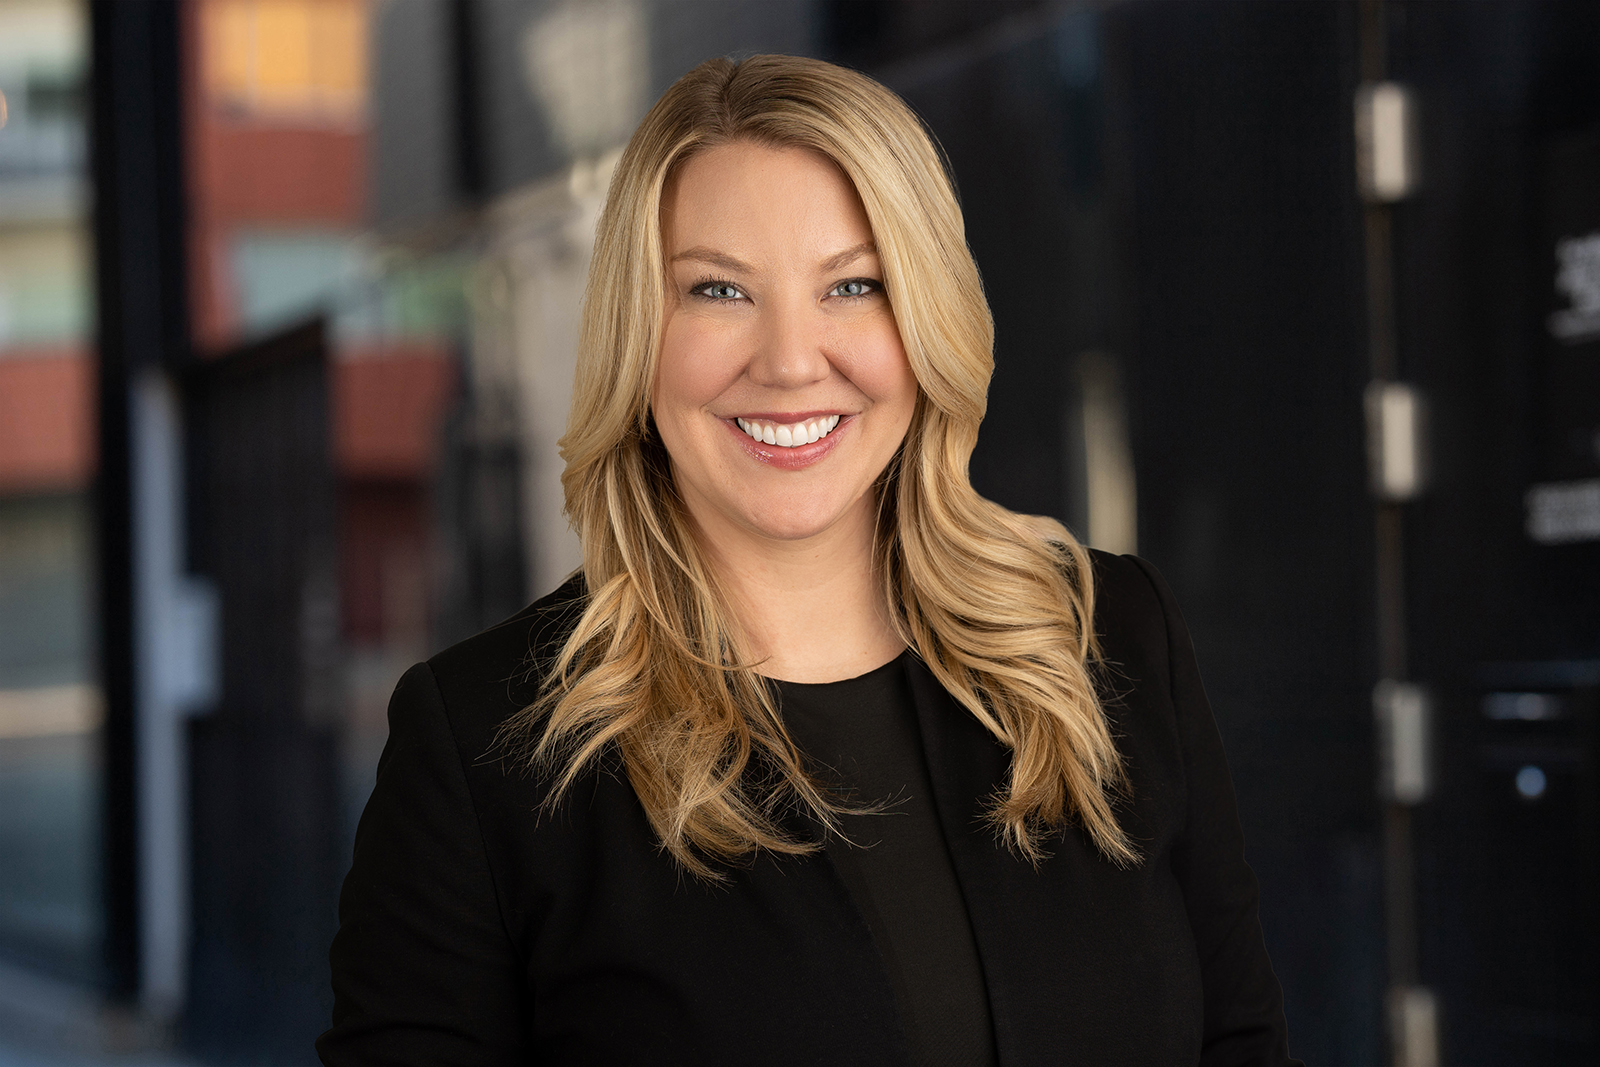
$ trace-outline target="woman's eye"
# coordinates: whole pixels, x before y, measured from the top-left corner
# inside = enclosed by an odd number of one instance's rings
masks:
[[[881,289],[881,285],[870,279],[851,279],[839,283],[830,291],[830,295],[851,298],[865,297]]]
[[[705,282],[695,287],[691,292],[718,301],[736,300],[745,296],[740,289],[730,283],[722,282]]]

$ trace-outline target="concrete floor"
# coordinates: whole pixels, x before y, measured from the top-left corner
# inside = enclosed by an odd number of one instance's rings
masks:
[[[201,1067],[194,1061],[164,1046],[169,1043],[164,1029],[123,1010],[107,1006],[95,992],[79,985],[48,977],[12,964],[0,962],[0,1067]]]

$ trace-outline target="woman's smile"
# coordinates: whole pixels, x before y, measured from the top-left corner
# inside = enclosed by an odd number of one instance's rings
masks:
[[[779,417],[736,417],[735,421],[739,428],[755,441],[788,449],[814,443],[830,434],[837,425],[841,416],[836,414],[787,419]]]
[[[735,444],[758,462],[784,470],[802,470],[819,462],[841,442],[849,423],[848,418],[837,413],[806,416],[763,416],[737,417],[727,422],[735,434]]]

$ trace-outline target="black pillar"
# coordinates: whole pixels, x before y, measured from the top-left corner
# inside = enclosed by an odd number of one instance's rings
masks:
[[[95,488],[99,587],[100,672],[105,695],[103,825],[106,979],[112,995],[126,1000],[137,994],[139,984],[138,857],[135,764],[136,687],[132,469],[130,387],[141,368],[182,363],[188,352],[184,239],[179,13],[175,0],[149,0],[139,3],[99,0],[91,5],[92,107],[91,144],[96,262],[99,464]]]

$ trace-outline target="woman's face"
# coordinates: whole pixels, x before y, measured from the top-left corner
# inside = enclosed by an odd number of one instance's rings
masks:
[[[918,390],[901,343],[866,214],[851,182],[829,158],[808,149],[764,147],[745,142],[715,146],[690,157],[664,191],[661,220],[668,275],[664,329],[652,399],[654,420],[671,459],[676,485],[696,523],[722,542],[729,533],[794,542],[855,522],[870,531],[874,504],[871,488],[906,436]]]

